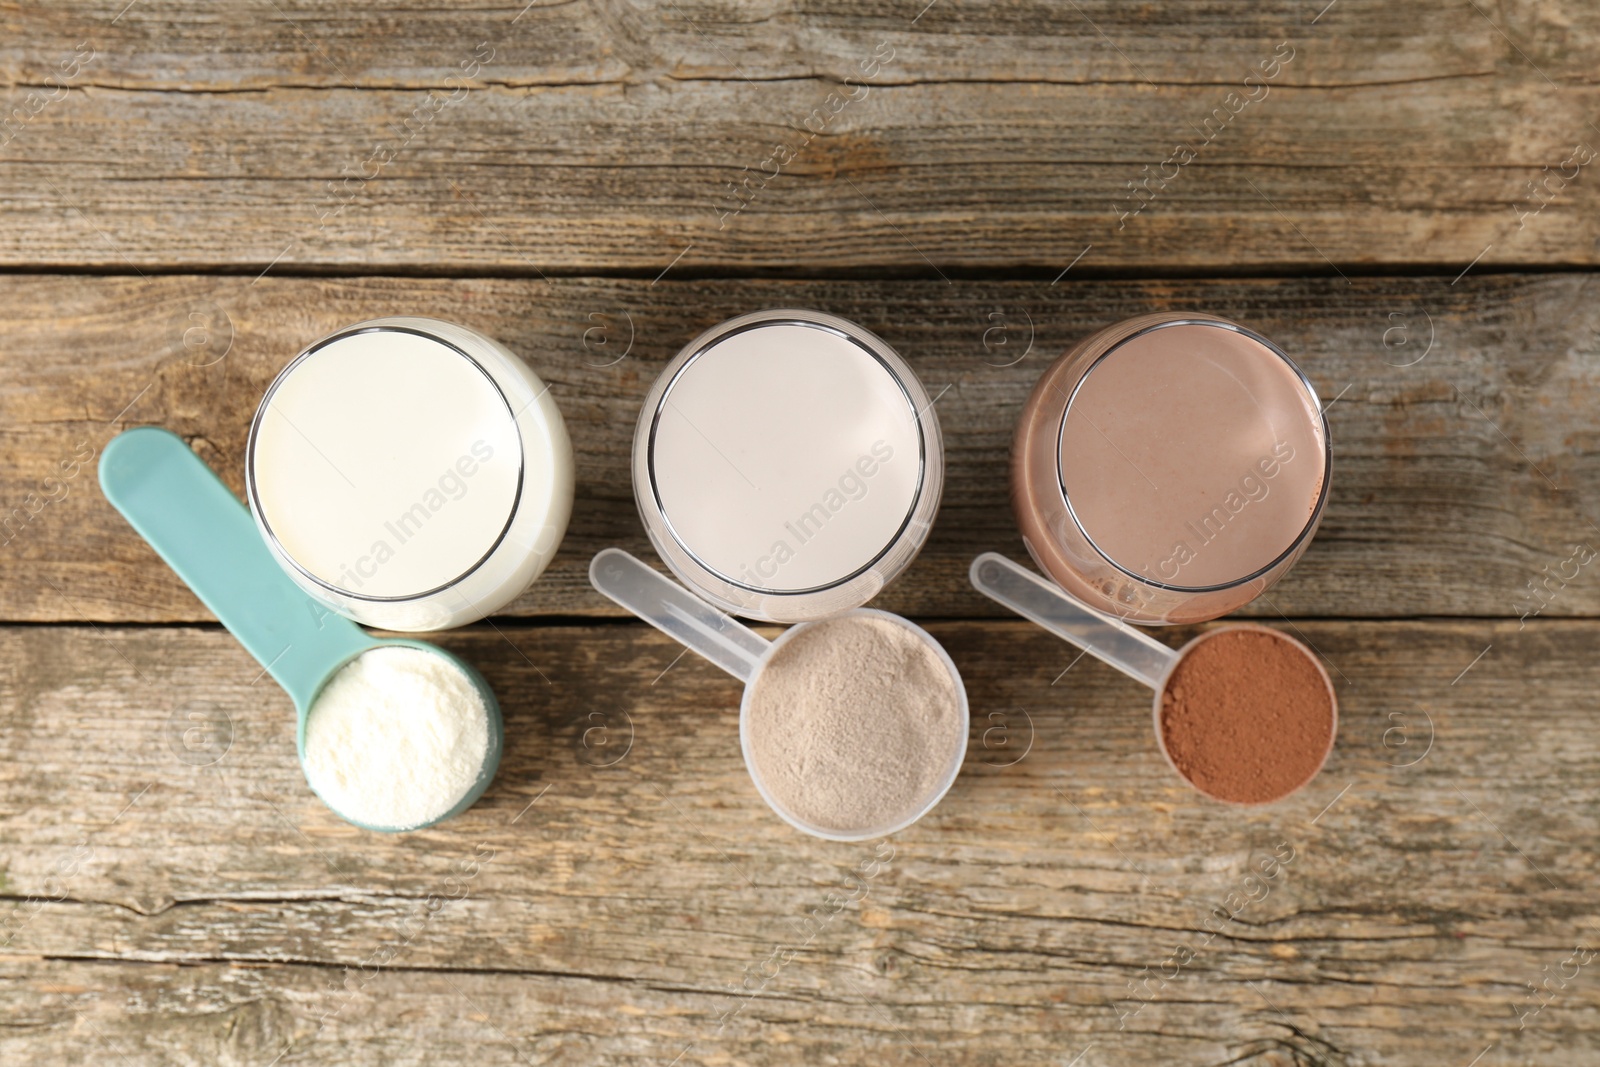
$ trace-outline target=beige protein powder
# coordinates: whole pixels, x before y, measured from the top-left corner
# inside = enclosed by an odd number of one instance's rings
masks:
[[[867,833],[911,819],[933,798],[965,751],[966,729],[957,681],[937,650],[914,629],[879,616],[857,614],[811,623],[783,643],[754,679],[747,697],[747,750],[754,773],[776,807],[801,822],[828,833],[844,835]]]

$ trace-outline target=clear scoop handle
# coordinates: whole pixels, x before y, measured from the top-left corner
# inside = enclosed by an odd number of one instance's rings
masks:
[[[985,552],[975,558],[969,571],[972,585],[983,594],[1151,688],[1158,689],[1168,669],[1177,658],[1177,652],[1123,622],[1087,608],[1049,582],[997,553]]]
[[[589,569],[590,582],[602,594],[741,681],[748,683],[770,642],[707,603],[630,554],[618,548],[606,548],[595,555]]]

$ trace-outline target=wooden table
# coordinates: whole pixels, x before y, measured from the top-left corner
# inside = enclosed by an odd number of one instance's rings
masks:
[[[921,0],[401,5],[103,0],[3,6],[0,276],[0,1060],[7,1064],[1267,1064],[1592,1064],[1600,1060],[1600,906],[1596,899],[1600,550],[1600,303],[1597,299],[1600,9],[1581,0],[1282,0],[1261,4]],[[176,430],[238,490],[248,421],[267,382],[303,345],[340,325],[402,311],[459,320],[505,341],[553,384],[578,453],[578,499],[569,535],[549,574],[500,618],[439,637],[488,675],[507,712],[508,751],[493,789],[443,828],[392,837],[355,831],[314,800],[296,764],[289,702],[103,500],[93,463],[111,436],[142,423]],[[863,322],[903,352],[938,399],[950,466],[944,506],[928,549],[877,604],[923,621],[966,675],[975,718],[966,770],[935,813],[886,844],[833,845],[790,833],[758,800],[738,755],[736,682],[618,613],[586,586],[586,561],[607,544],[646,554],[626,463],[636,407],[661,366],[693,333],[731,314],[772,305],[813,306]],[[1135,684],[996,610],[964,582],[975,552],[1022,553],[1003,490],[1008,438],[1027,388],[1063,346],[1113,319],[1165,309],[1205,309],[1242,320],[1286,346],[1328,399],[1338,469],[1322,532],[1290,577],[1245,613],[1314,643],[1338,682],[1344,723],[1328,770],[1291,801],[1246,813],[1199,801],[1162,764]],[[1251,878],[1271,855],[1288,858],[1274,880]]]

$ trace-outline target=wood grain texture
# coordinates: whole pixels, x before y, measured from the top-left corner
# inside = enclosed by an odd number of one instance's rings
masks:
[[[1196,798],[1165,767],[1151,739],[1148,692],[1090,659],[1075,665],[1065,645],[1020,622],[933,623],[967,680],[975,717],[966,769],[942,805],[887,846],[824,843],[790,832],[762,806],[739,762],[736,683],[641,625],[471,628],[441,642],[480,667],[503,698],[509,746],[497,783],[473,811],[436,829],[396,837],[358,832],[335,819],[305,789],[295,760],[290,706],[227,635],[215,629],[10,628],[0,643],[0,839],[5,840],[0,1050],[7,1062],[60,1062],[110,1050],[144,1062],[283,1062],[672,1063],[1065,1063],[1093,1044],[1082,1065],[1466,1063],[1493,1042],[1498,1063],[1585,1064],[1600,1051],[1600,985],[1584,966],[1543,1010],[1527,1017],[1527,988],[1596,937],[1593,778],[1600,769],[1592,728],[1595,622],[1305,623],[1298,630],[1327,657],[1343,702],[1340,742],[1325,772],[1305,793],[1263,810],[1235,811]],[[1243,892],[1260,897],[1230,920],[1206,920],[1211,907]],[[1293,857],[1257,890],[1243,888],[1273,850]],[[740,1010],[746,974],[774,971]]]
[[[1355,270],[1373,265],[1595,265],[1600,242],[1591,171],[1562,165],[1579,145],[1600,146],[1594,77],[1600,26],[1590,6],[1518,4],[1481,15],[1458,5],[1341,5],[1313,23],[1306,4],[1279,3],[1245,15],[1221,7],[941,3],[916,18],[915,4],[796,12],[774,6],[570,4],[531,8],[513,25],[521,5],[427,14],[247,4],[192,7],[138,3],[112,26],[97,7],[12,15],[24,32],[1,47],[22,121],[0,138],[0,264],[113,270],[312,268],[353,272],[661,271],[893,271],[929,277],[1003,267],[1053,276],[1081,253],[1081,271]],[[93,52],[59,91],[49,79],[85,40]],[[1255,88],[1244,79],[1277,53],[1290,58]],[[1528,183],[1548,181],[1549,169],[1572,172],[1531,201]],[[728,218],[730,181],[749,206]]]
[[[1343,0],[1325,15],[1297,0],[1278,0],[1245,6],[1189,2],[1129,7],[1110,0],[1086,0],[1065,9],[1046,0],[883,2],[738,3],[731,0],[520,4],[467,0],[442,8],[378,4],[361,7],[287,0],[258,4],[227,0],[206,4],[143,0],[121,15],[85,0],[50,5],[9,5],[0,50],[0,68],[12,85],[39,84],[54,71],[52,49],[92,38],[100,54],[94,84],[190,92],[256,90],[281,86],[383,88],[437,87],[459,72],[455,61],[485,39],[497,43],[496,74],[480,82],[515,86],[577,82],[841,77],[879,40],[924,45],[898,63],[902,79],[1034,82],[1128,82],[1145,73],[1160,84],[1223,84],[1286,36],[1305,35],[1328,45],[1323,61],[1303,82],[1325,87],[1532,72],[1487,21],[1469,22],[1452,0],[1420,0],[1401,10],[1370,0]],[[1538,67],[1565,85],[1594,81],[1583,47],[1600,35],[1600,16],[1580,0],[1516,0],[1484,8]]]
[[[1600,146],[1600,7],[1577,0],[1171,2],[640,0],[345,5],[298,0],[70,2],[0,7],[0,1063],[630,1065],[1245,1065],[1259,1067],[1586,1065],[1600,1060],[1600,907],[1596,903],[1600,578],[1574,560],[1600,546],[1600,319],[1592,282],[1600,245],[1592,155]],[[507,755],[484,801],[443,827],[392,837],[353,830],[313,799],[296,764],[290,703],[102,499],[93,468],[107,440],[134,424],[172,427],[238,491],[247,425],[263,389],[296,351],[337,327],[389,313],[431,314],[480,328],[524,355],[557,394],[578,454],[578,499],[570,532],[548,575],[499,619],[438,638],[484,671],[507,713]],[[758,799],[739,757],[737,684],[590,591],[587,560],[612,543],[651,557],[633,507],[627,455],[643,392],[684,341],[728,315],[787,304],[858,320],[896,345],[938,399],[949,464],[944,506],[924,555],[875,604],[924,620],[964,673],[974,716],[964,773],[935,812],[888,843],[834,844],[791,833]],[[1262,810],[1224,810],[1183,787],[1156,751],[1145,691],[972,593],[966,564],[985,548],[1023,557],[1003,482],[1011,430],[1026,393],[1048,360],[1102,324],[1152,310],[1206,310],[1241,320],[1284,345],[1317,383],[1332,423],[1337,473],[1321,534],[1288,578],[1247,612],[1314,644],[1339,688],[1342,732],[1327,769],[1304,793]]]
[[[1600,545],[1600,444],[1592,416],[1600,397],[1600,323],[1590,277],[1554,275],[1414,279],[997,283],[574,280],[279,279],[0,277],[8,358],[0,377],[0,561],[0,616],[16,620],[176,622],[210,617],[101,497],[88,461],[74,479],[60,479],[59,464],[94,455],[121,428],[147,422],[173,428],[241,492],[244,445],[255,404],[276,372],[307,343],[341,326],[386,313],[426,313],[476,326],[522,353],[551,385],[567,420],[578,458],[578,499],[568,537],[550,570],[508,613],[519,615],[617,614],[586,582],[588,560],[612,543],[649,554],[630,491],[629,454],[639,404],[661,367],[695,333],[727,316],[763,306],[810,306],[840,313],[880,333],[908,358],[937,401],[949,464],[943,508],[924,554],[879,600],[886,608],[926,617],[988,617],[998,609],[969,588],[965,569],[978,551],[1023,552],[1008,505],[1005,477],[1011,432],[1027,392],[1049,359],[1100,325],[1149,310],[1207,310],[1242,320],[1283,344],[1315,380],[1328,407],[1336,455],[1333,495],[1316,542],[1288,578],[1251,610],[1264,617],[1520,616],[1541,604],[1527,586],[1562,571],[1577,545]],[[1584,567],[1568,582],[1546,586],[1544,615],[1600,614],[1600,582]]]

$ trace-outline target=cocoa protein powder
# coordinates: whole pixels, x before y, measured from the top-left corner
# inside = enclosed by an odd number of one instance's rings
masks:
[[[1171,673],[1160,699],[1159,732],[1164,750],[1180,774],[1203,793],[1220,800],[1244,804],[1268,803],[1288,795],[1318,774],[1333,744],[1337,714],[1332,690],[1320,665],[1300,644],[1272,630],[1240,627],[1220,630],[1193,643]]]

